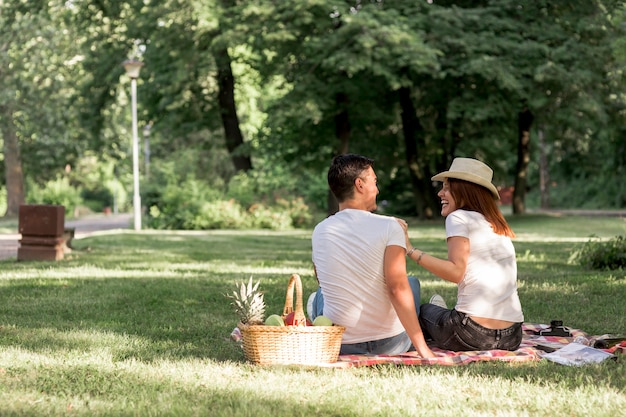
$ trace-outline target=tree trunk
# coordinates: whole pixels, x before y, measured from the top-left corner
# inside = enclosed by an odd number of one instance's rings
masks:
[[[530,160],[530,130],[534,117],[528,107],[524,106],[522,110],[518,115],[518,154],[516,170],[516,174],[513,197],[513,214],[523,214],[525,211],[525,199],[527,184],[528,165]]]
[[[3,144],[7,196],[7,210],[4,217],[16,217],[19,213],[19,206],[25,202],[24,187],[24,182],[21,159],[17,135],[13,123],[12,114],[5,106],[0,109],[0,116],[3,138]]]
[[[240,129],[236,108],[234,93],[234,78],[231,66],[231,60],[227,48],[224,48],[214,52],[214,57],[218,71],[217,78],[219,90],[218,96],[218,100],[222,122],[225,134],[226,146],[237,172],[241,171],[246,172],[252,169],[252,165],[250,157],[242,152],[241,146],[244,142],[242,133]]]
[[[549,170],[547,158],[547,148],[544,136],[543,129],[539,129],[538,133],[538,137],[540,153],[539,169],[540,175],[540,193],[541,195],[540,200],[540,205],[542,209],[546,209],[550,208],[550,189],[549,182],[550,184]]]
[[[339,144],[337,153],[334,155],[339,155],[348,153],[351,134],[351,127],[349,119],[348,107],[349,99],[346,93],[341,92],[336,94],[335,99],[337,109],[337,113],[334,118],[335,122],[335,134]],[[339,208],[338,203],[331,191],[329,189],[327,203],[328,210],[326,214],[331,215],[337,212]]]
[[[431,191],[431,186],[430,178],[424,175],[425,173],[424,165],[420,159],[417,151],[418,147],[418,132],[423,132],[423,128],[415,115],[416,111],[411,99],[409,87],[403,87],[398,90],[399,100],[401,108],[401,115],[406,158],[414,197],[416,213],[421,218],[433,218],[433,209],[428,205],[429,197],[428,195]],[[425,142],[419,141],[420,148],[425,149]]]

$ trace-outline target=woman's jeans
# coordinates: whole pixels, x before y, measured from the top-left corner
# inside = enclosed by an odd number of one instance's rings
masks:
[[[522,323],[516,323],[507,328],[498,330],[490,329],[484,327],[474,321],[467,315],[454,309],[450,310],[436,305],[427,303],[422,305],[419,320],[426,339],[432,339],[434,345],[442,349],[454,351],[466,351],[499,349],[512,351],[518,348],[522,340]]]
[[[347,354],[400,354],[409,351],[415,350],[406,332],[403,332],[395,336],[372,341],[341,345],[340,354],[344,355]],[[318,288],[312,306],[312,311],[308,311],[311,322],[319,315],[323,314],[324,299],[320,288]],[[420,308],[420,285],[419,280],[415,277],[409,276],[409,283],[413,293],[416,310],[419,318]]]

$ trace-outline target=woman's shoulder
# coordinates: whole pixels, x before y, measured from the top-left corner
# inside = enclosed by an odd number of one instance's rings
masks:
[[[446,220],[450,219],[452,221],[462,221],[460,222],[475,220],[475,219],[484,218],[482,214],[478,212],[461,209],[457,209],[448,215]]]
[[[448,229],[456,228],[461,227],[471,229],[475,229],[480,226],[487,225],[484,215],[479,212],[461,209],[458,209],[448,215],[445,221],[446,227]]]

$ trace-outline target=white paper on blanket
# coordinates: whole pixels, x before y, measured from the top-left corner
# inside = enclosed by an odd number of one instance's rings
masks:
[[[577,366],[592,363],[598,363],[610,358],[614,358],[614,355],[598,349],[577,343],[571,343],[554,352],[546,354],[541,357],[564,365]]]

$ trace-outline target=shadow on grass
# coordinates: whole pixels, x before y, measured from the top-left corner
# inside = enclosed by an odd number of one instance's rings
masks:
[[[559,388],[574,392],[580,389],[586,390],[594,386],[609,386],[617,392],[623,392],[626,386],[626,359],[622,356],[618,356],[617,360],[608,360],[598,364],[592,364],[580,366],[564,366],[544,359],[536,362],[528,362],[516,364],[495,361],[471,363],[467,365],[439,367],[427,371],[477,379],[474,377],[484,377],[514,382],[519,380],[539,386],[544,386],[551,391]],[[406,366],[405,372],[419,374],[425,371],[421,366]],[[388,365],[378,365],[383,367]]]
[[[95,415],[155,415],[174,415],[247,416],[276,416],[280,415],[303,416],[355,416],[354,408],[344,401],[334,401],[330,397],[325,399],[299,392],[304,387],[276,386],[259,388],[257,381],[255,387],[242,383],[235,385],[224,382],[225,376],[214,374],[220,370],[198,368],[192,376],[177,374],[174,370],[158,367],[143,373],[141,369],[120,368],[116,369],[105,369],[96,365],[60,365],[39,368],[28,375],[20,374],[20,395],[27,396],[32,392],[37,398],[48,398],[47,411],[54,415],[66,415],[70,411],[79,415],[91,412]],[[33,413],[33,405],[23,401],[10,407],[18,415],[42,415]],[[358,415],[365,416],[380,416],[380,411],[361,410]],[[53,399],[60,398],[59,410],[54,410]],[[67,401],[71,400],[72,409],[66,409]],[[64,395],[72,395],[66,401]],[[231,379],[237,376],[229,375]]]
[[[130,234],[119,236],[101,236],[77,241],[77,249],[63,261],[55,263],[0,262],[0,347],[19,348],[35,353],[56,353],[60,356],[78,354],[103,355],[115,361],[133,360],[151,362],[167,359],[203,359],[244,362],[240,347],[229,339],[229,334],[238,322],[224,294],[234,291],[234,283],[251,277],[260,280],[266,299],[268,314],[282,313],[288,276],[295,271],[301,273],[306,295],[316,287],[310,257],[310,233],[300,232],[279,234],[265,233],[215,233]],[[625,332],[626,328],[623,315],[624,280],[613,279],[610,272],[587,272],[565,262],[572,243],[552,242],[533,244],[524,242],[518,245],[520,296],[527,322],[548,323],[550,319],[562,319],[565,324],[587,331],[602,330],[597,324],[612,317],[615,327],[607,327],[608,331]],[[547,386],[554,383],[583,387],[591,370],[598,371],[599,381],[624,389],[626,371],[616,377],[612,363],[591,368],[574,369],[543,363],[518,365],[488,363],[449,368],[439,368],[436,372],[528,379]],[[456,296],[456,287],[437,278],[414,265],[408,269],[422,280],[423,302],[434,291],[441,292],[451,305]],[[422,240],[424,250],[445,258],[445,241],[433,238]],[[234,398],[226,393],[222,399],[226,404]],[[410,367],[409,372],[423,372],[419,367]],[[274,407],[269,401],[261,407]],[[617,366],[624,370],[623,361]]]
[[[197,279],[150,279],[129,277],[125,279],[74,279],[56,286],[46,282],[12,285],[3,292],[0,314],[5,325],[0,334],[0,344],[4,346],[19,346],[34,352],[55,350],[70,351],[106,350],[116,360],[132,358],[142,361],[150,361],[158,359],[194,357],[221,360],[242,360],[239,347],[228,338],[237,321],[223,295],[232,288],[228,283]]]

